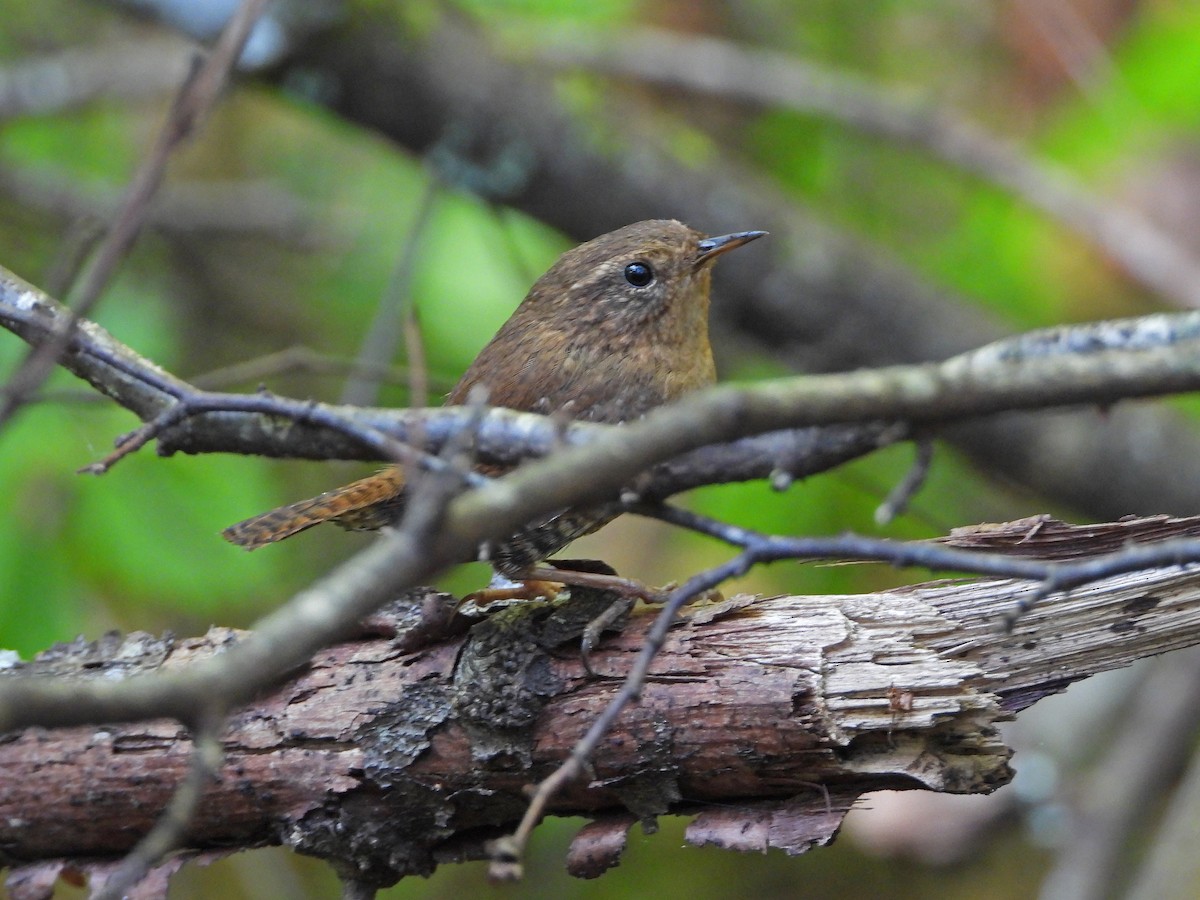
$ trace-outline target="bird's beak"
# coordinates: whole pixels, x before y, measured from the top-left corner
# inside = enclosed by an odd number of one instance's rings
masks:
[[[767,234],[767,231],[744,231],[702,239],[698,244],[698,251],[695,263],[697,268],[709,262],[719,255],[743,245]]]

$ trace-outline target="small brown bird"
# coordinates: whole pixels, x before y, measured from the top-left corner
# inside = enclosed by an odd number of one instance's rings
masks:
[[[674,220],[651,220],[633,224],[601,236],[566,252],[533,286],[518,308],[481,352],[447,398],[448,404],[464,404],[473,385],[486,386],[489,404],[524,411],[560,414],[576,420],[615,423],[638,418],[653,408],[716,381],[708,331],[711,264],[721,254],[766,234],[753,230],[709,238]],[[373,530],[397,522],[403,508],[404,472],[392,465],[375,474],[309,499],[276,509],[226,528],[223,536],[250,550],[330,520],[350,530]],[[501,573],[516,574],[611,520],[616,513],[593,508],[566,511],[488,550],[488,558]],[[480,467],[490,475],[500,471]]]

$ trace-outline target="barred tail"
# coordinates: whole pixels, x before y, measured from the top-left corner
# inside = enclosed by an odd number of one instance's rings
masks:
[[[225,539],[248,550],[253,550],[270,543],[282,540],[316,525],[332,521],[352,530],[374,530],[396,521],[402,508],[403,474],[397,467],[390,467],[375,474],[311,498],[271,510],[230,526],[221,533]]]

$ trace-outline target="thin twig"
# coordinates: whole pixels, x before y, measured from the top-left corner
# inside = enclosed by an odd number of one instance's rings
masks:
[[[1019,0],[1017,6],[1022,14],[1041,35],[1058,58],[1066,74],[1093,105],[1098,105],[1102,89],[1112,90],[1114,86],[1122,87],[1123,100],[1132,99],[1126,86],[1120,83],[1120,74],[1102,41],[1078,9],[1066,3],[1044,3],[1037,0]]]
[[[1146,546],[1137,546],[1079,563],[1059,563],[1036,560],[1016,560],[995,554],[984,559],[967,550],[951,555],[925,552],[940,545],[902,542],[845,535],[833,538],[796,538],[768,535],[722,522],[676,507],[661,505],[636,509],[640,513],[705,534],[742,549],[741,554],[694,576],[669,595],[622,686],[566,760],[536,786],[522,820],[513,834],[493,843],[490,876],[498,881],[521,878],[521,862],[527,842],[550,800],[568,783],[584,773],[594,751],[626,706],[639,699],[649,669],[682,607],[702,593],[743,574],[758,563],[792,559],[877,560],[900,566],[916,566],[1024,578],[1040,583],[1034,596],[1042,596],[1110,576],[1149,568],[1200,562],[1200,540],[1184,539]],[[1032,601],[1022,600],[1003,622],[1010,631],[1017,616],[1029,609]]]
[[[726,387],[703,392],[620,429],[574,422],[562,436],[544,417],[514,412],[492,413],[480,432],[479,454],[490,462],[504,464],[551,452],[559,443],[582,444],[603,433],[619,436],[627,457],[637,435],[671,431],[679,453],[765,431],[819,424],[864,423],[865,434],[849,427],[835,443],[853,447],[832,455],[836,463],[903,437],[904,428],[889,437],[884,420],[935,424],[994,412],[1088,403],[1109,404],[1121,399],[1200,388],[1200,312],[1156,315],[1032,332],[982,347],[937,364],[778,380],[738,389]],[[160,437],[160,452],[237,452],[317,458],[364,458],[362,442],[342,443],[334,450],[326,435],[278,427],[272,416],[293,417],[296,402],[277,397],[279,409],[262,408],[257,421],[227,415],[199,419]],[[73,341],[63,365],[145,419],[157,415],[189,388],[94,325],[88,324]],[[67,313],[53,299],[0,268],[0,323],[31,343],[43,343],[63,326]],[[343,410],[340,415],[403,433],[417,420],[433,442],[462,426],[462,411]],[[773,466],[802,476],[818,469],[803,469],[804,460],[823,451],[809,437],[801,456]],[[713,483],[721,483],[720,472],[708,472]],[[789,453],[785,446],[771,452]]]
[[[770,535],[720,521],[675,506],[661,504],[632,511],[704,534],[753,554],[756,563],[785,560],[882,562],[901,567],[920,567],[935,571],[952,571],[1028,580],[1038,584],[1031,597],[1021,600],[1004,623],[1008,628],[1040,598],[1123,573],[1173,566],[1184,566],[1200,562],[1200,539],[1182,538],[1129,546],[1114,552],[1079,561],[1068,562],[982,553],[925,541],[907,542],[848,534],[831,537],[797,537]],[[955,553],[928,552],[936,548],[955,549]]]
[[[431,219],[440,186],[436,178],[430,177],[424,186],[415,215],[403,244],[403,248],[356,359],[355,366],[365,374],[382,366],[394,357],[398,340],[402,335],[405,345],[409,387],[409,405],[419,407],[428,405],[429,383],[426,357],[412,294],[412,279],[418,247]],[[375,403],[379,384],[378,379],[364,375],[355,375],[347,384],[339,402],[348,405],[371,405]]]
[[[191,824],[196,809],[205,789],[219,771],[223,757],[220,735],[225,721],[223,714],[213,711],[200,717],[193,727],[193,745],[188,772],[176,789],[169,803],[154,826],[137,844],[95,894],[95,900],[115,900],[123,896],[169,853],[178,847]]]
[[[135,173],[111,227],[81,275],[70,299],[71,314],[66,326],[52,339],[29,353],[6,387],[0,407],[0,427],[42,385],[71,339],[80,320],[89,313],[138,235],[148,207],[163,179],[169,159],[177,147],[194,132],[214,105],[256,21],[269,0],[243,0],[220,36],[206,62],[192,70],[182,87],[148,155]]]
[[[414,477],[406,484],[404,512],[399,526],[419,535],[432,533],[451,499],[462,490],[463,486],[485,484],[491,480],[473,470],[475,438],[479,425],[488,409],[486,405],[487,389],[480,387],[469,392],[468,401],[469,417],[464,427],[443,444],[439,453],[431,458],[436,461],[436,465],[428,463],[412,470]],[[430,457],[429,453],[422,453],[422,457]]]
[[[184,420],[206,412],[225,411],[249,412],[258,411],[287,417],[298,423],[316,425],[336,431],[361,442],[383,458],[404,464],[414,471],[444,472],[454,470],[464,482],[475,487],[483,486],[491,480],[478,472],[459,470],[409,442],[398,440],[383,430],[339,415],[334,408],[324,407],[311,401],[292,401],[266,394],[248,395],[215,394],[201,391],[178,392],[177,402],[137,429],[122,437],[113,451],[101,459],[78,469],[81,474],[103,475],[115,464],[159,436],[163,431]],[[447,445],[452,445],[453,435],[476,426],[469,419],[465,428],[456,429]]]
[[[375,383],[402,384],[409,382],[411,377],[406,367],[382,363],[378,364],[362,363],[321,353],[303,345],[296,345],[282,350],[242,362],[204,372],[191,378],[191,382],[195,387],[206,390],[215,390],[232,385],[259,383],[264,379],[298,372],[324,375],[345,376],[368,379]],[[442,375],[428,379],[437,390],[449,391],[455,379]]]
[[[105,473],[119,461],[147,444],[173,425],[206,412],[256,410],[289,418],[298,423],[319,424],[359,441],[387,459],[407,463],[416,471],[424,470],[439,471],[445,467],[437,458],[404,441],[395,439],[382,429],[349,418],[328,407],[309,401],[295,401],[263,393],[248,395],[215,393],[200,391],[155,369],[142,370],[109,350],[97,347],[92,352],[115,370],[140,378],[174,400],[154,417],[119,440],[115,449],[101,460],[80,468],[81,473],[100,475]],[[461,475],[472,486],[486,485],[488,478],[477,473],[467,472]],[[472,418],[465,427],[478,430],[478,418]],[[414,429],[419,431],[419,423],[414,423]],[[462,429],[455,429],[450,439]]]
[[[876,509],[874,515],[875,522],[880,526],[888,524],[905,511],[913,498],[923,485],[930,471],[934,453],[934,442],[927,436],[921,436],[913,440],[916,453],[913,462],[901,480]]]
[[[721,565],[695,575],[670,593],[652,628],[647,634],[637,658],[617,693],[573,748],[568,758],[533,789],[528,807],[514,833],[493,843],[489,877],[498,881],[518,880],[522,874],[521,860],[530,835],[543,816],[547,804],[565,785],[585,772],[594,751],[624,709],[639,698],[650,666],[661,648],[681,608],[690,601],[725,581],[745,573],[753,562],[752,553],[747,551]]]

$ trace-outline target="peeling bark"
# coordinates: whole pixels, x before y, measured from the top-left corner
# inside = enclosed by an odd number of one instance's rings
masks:
[[[1175,570],[1123,576],[1047,599],[1006,635],[999,626],[1000,613],[1034,588],[1011,582],[940,583],[852,597],[739,597],[690,609],[655,662],[640,703],[626,711],[593,759],[594,773],[553,800],[553,813],[599,817],[573,849],[572,872],[595,876],[617,861],[629,823],[670,812],[697,813],[688,840],[746,850],[777,847],[793,853],[831,841],[846,810],[865,791],[904,788],[987,793],[1010,780],[1009,755],[996,724],[1081,677],[1198,641],[1200,618],[1195,572]],[[593,611],[577,594],[576,601],[520,604],[476,624],[467,635],[413,651],[376,635],[325,649],[303,672],[233,718],[224,734],[225,764],[199,807],[188,841],[198,851],[281,843],[328,860],[344,875],[376,885],[483,854],[485,841],[511,828],[526,806],[525,786],[545,776],[563,759],[613,694],[653,617],[643,610],[591,657],[600,679],[585,676],[574,638]],[[0,842],[15,879],[26,878],[50,859],[110,858],[126,851],[152,824],[186,769],[191,739],[177,723],[161,722],[21,732],[0,743]],[[113,678],[145,667],[167,669],[219,652],[239,635],[217,628],[197,640],[130,636],[64,646],[10,672]],[[408,609],[430,602],[426,592],[406,599]]]

